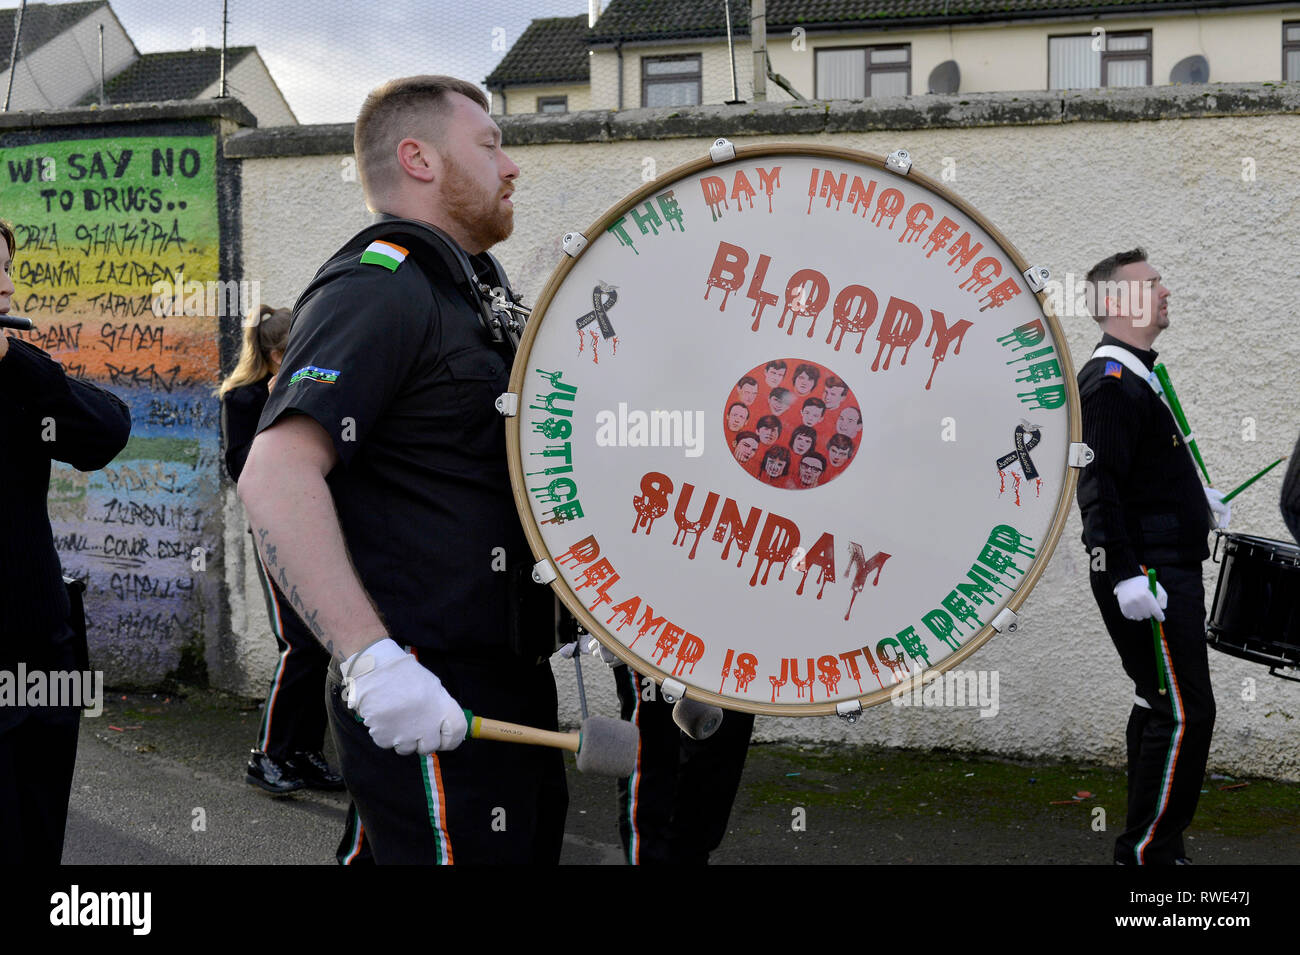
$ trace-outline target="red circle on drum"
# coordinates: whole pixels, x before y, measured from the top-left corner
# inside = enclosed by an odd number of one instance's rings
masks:
[[[810,360],[794,358],[773,358],[741,375],[729,393],[723,409],[723,429],[727,447],[737,465],[758,482],[785,490],[811,490],[829,483],[850,467],[861,442],[862,420],[861,407],[847,383],[826,366]]]

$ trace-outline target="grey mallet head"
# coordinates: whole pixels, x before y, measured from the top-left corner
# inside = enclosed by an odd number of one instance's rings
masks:
[[[683,697],[676,702],[673,709],[673,719],[677,726],[691,738],[697,740],[708,739],[720,726],[723,719],[723,712],[719,707]]]
[[[577,767],[581,772],[618,777],[628,777],[635,771],[639,740],[638,728],[632,723],[608,717],[592,716],[583,721],[580,731],[580,745],[576,756]]]

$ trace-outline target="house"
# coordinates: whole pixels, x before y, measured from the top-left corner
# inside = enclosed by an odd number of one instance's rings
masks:
[[[492,94],[492,110],[495,114],[565,112],[592,108],[587,37],[589,17],[583,16],[534,19],[484,82]]]
[[[28,4],[22,15],[16,64],[10,62],[18,20],[18,9],[0,10],[0,83],[7,89],[13,74],[9,110],[41,110],[99,103],[101,29],[103,38],[103,73],[105,102],[116,104],[212,98],[220,94],[221,50],[208,48],[173,52],[140,54],[106,0],[88,2]],[[241,101],[263,125],[297,124],[297,120],[255,47],[227,48],[226,69],[228,95]]]
[[[512,105],[509,112],[528,111],[528,92],[545,74],[558,94],[600,110],[719,103],[735,100],[853,99],[935,92],[972,92],[1160,85],[1172,83],[1300,80],[1300,2],[1235,2],[1231,0],[1147,0],[1140,2],[1053,0],[772,0],[751,6],[765,8],[767,72],[765,93],[755,96],[749,1],[730,0],[734,57],[728,50],[725,0],[613,0],[583,35],[589,56],[584,82],[574,48],[583,17],[565,18],[547,34],[528,29],[487,81],[491,90]],[[545,38],[564,34],[565,70]]]
[[[194,50],[144,54],[105,84],[106,100],[111,103],[151,102],[173,100],[209,99],[220,95],[220,49],[207,47]],[[297,124],[297,119],[255,47],[227,47],[226,66],[227,94],[238,100],[254,114],[260,126]],[[85,103],[97,102],[97,91],[84,99]]]

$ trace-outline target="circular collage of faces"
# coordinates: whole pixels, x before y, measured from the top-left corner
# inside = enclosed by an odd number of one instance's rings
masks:
[[[725,439],[735,462],[758,482],[788,490],[809,490],[829,483],[850,467],[860,444],[862,421],[860,406],[847,384],[823,365],[804,360],[777,358],[756,367],[741,377],[729,394],[723,416]]]

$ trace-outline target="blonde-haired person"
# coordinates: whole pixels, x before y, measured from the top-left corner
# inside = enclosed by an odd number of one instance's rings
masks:
[[[279,796],[305,787],[341,791],[344,784],[322,755],[326,718],[323,691],[329,657],[292,608],[277,584],[268,577],[259,557],[258,568],[270,621],[280,652],[264,708],[257,746],[251,753],[245,776],[247,782]],[[242,348],[234,370],[219,386],[226,466],[232,480],[238,480],[257,430],[257,425],[287,347],[292,311],[263,305],[245,321]]]

